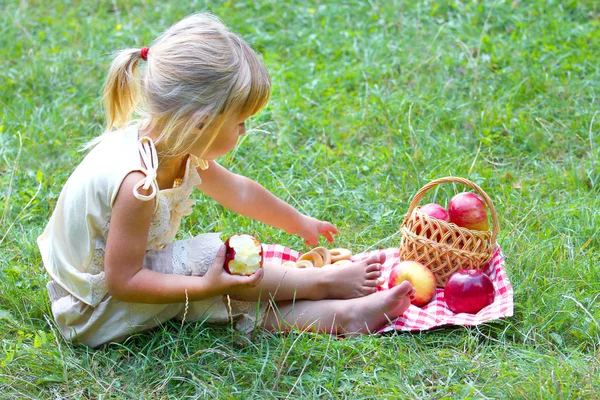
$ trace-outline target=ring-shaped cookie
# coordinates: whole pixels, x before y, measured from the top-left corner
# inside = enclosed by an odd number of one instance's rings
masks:
[[[306,260],[311,261],[315,267],[322,267],[324,264],[322,256],[318,253],[313,251],[309,251],[309,252],[302,255],[299,259],[299,261]]]
[[[296,267],[299,268],[313,268],[314,266],[312,262],[308,260],[300,260],[296,263]]]
[[[292,261],[287,261],[282,264],[283,267],[296,268],[297,266],[296,262]]]
[[[317,253],[322,257],[323,261],[323,266],[328,265],[332,263],[330,251],[324,247],[316,247],[311,251]]]
[[[339,260],[333,263],[334,266],[340,266],[350,264],[352,264],[352,261],[345,259],[341,260]]]
[[[351,251],[347,249],[341,248],[338,248],[330,250],[331,260],[334,263],[338,262],[336,261],[346,260],[350,259],[351,255]]]

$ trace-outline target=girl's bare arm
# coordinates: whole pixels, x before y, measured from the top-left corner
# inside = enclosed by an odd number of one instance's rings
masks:
[[[173,303],[186,301],[186,291],[188,301],[201,300],[226,293],[233,288],[250,287],[255,286],[262,277],[262,271],[249,277],[228,275],[221,265],[213,265],[204,277],[198,277],[164,274],[142,268],[147,243],[150,224],[156,201],[141,201],[133,196],[133,186],[146,176],[140,172],[132,172],[124,179],[114,203],[105,252],[105,273],[108,290],[113,297],[122,301],[148,303]]]
[[[258,183],[248,178],[231,172],[224,168],[214,161],[210,161],[208,170],[198,170],[203,182],[197,188],[229,210],[285,231],[290,234],[297,234],[304,238],[309,245],[317,245],[319,236],[323,234],[331,243],[333,240],[332,233],[337,233],[336,228],[328,222],[318,220],[301,213],[284,201],[278,198]]]

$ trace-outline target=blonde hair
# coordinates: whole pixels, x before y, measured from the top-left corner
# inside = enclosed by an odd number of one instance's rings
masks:
[[[126,49],[119,52],[113,61],[106,79],[103,98],[106,112],[106,133],[130,124],[134,114],[149,118],[151,130],[157,128],[161,132],[156,141],[168,144],[167,152],[162,155],[177,156],[184,154],[194,142],[201,137],[207,149],[214,140],[224,120],[230,116],[249,116],[256,113],[265,106],[270,96],[271,82],[268,72],[258,56],[242,38],[228,30],[218,18],[210,14],[198,13],[187,17],[169,28],[152,43],[147,54],[147,66],[143,70],[140,78],[135,78],[141,56],[140,49]],[[215,134],[209,138],[202,137],[208,127],[214,128]]]

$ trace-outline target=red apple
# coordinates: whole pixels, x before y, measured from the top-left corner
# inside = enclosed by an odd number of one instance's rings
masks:
[[[444,295],[446,303],[449,309],[456,313],[465,313],[476,314],[485,307],[493,303],[494,299],[494,289],[493,284],[489,277],[480,270],[470,269],[465,269],[456,272],[449,278],[444,289]]]
[[[421,212],[433,218],[445,221],[446,222],[450,222],[449,215],[445,208],[438,204],[434,203],[430,203],[423,206],[419,209]],[[442,233],[438,233],[435,237],[431,237],[431,233],[428,228],[424,233],[423,236],[441,243],[442,237]],[[421,227],[419,225],[415,230],[416,235],[421,235]]]
[[[421,307],[429,303],[435,294],[436,286],[436,280],[432,272],[421,263],[413,261],[402,261],[391,269],[388,284],[389,288],[399,285],[404,281],[409,281],[416,291],[415,298],[410,302],[416,306]]]
[[[451,222],[461,227],[473,230],[485,231],[489,230],[489,226],[485,202],[477,194],[470,192],[464,192],[456,195],[450,200],[448,207],[448,211]]]
[[[228,273],[236,275],[251,275],[261,268],[264,260],[263,251],[261,244],[255,237],[245,234],[234,234],[225,241],[226,252],[224,268]]]
[[[450,218],[448,213],[445,208],[438,204],[434,203],[430,203],[425,205],[420,208],[420,211],[429,216],[435,218],[448,222],[450,222]]]

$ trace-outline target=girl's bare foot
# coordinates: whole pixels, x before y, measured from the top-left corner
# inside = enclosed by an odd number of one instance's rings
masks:
[[[371,333],[382,327],[385,323],[402,315],[410,305],[411,298],[415,293],[413,286],[406,280],[399,285],[387,290],[382,291],[360,298],[352,299],[344,302],[343,306],[346,310],[343,313],[337,314],[342,316],[338,329],[341,328],[342,332],[338,333]]]
[[[380,252],[370,256],[366,260],[346,265],[327,267],[323,269],[324,276],[322,298],[337,299],[347,299],[365,296],[377,292],[377,287],[383,283],[382,274],[383,267],[386,257],[384,252]]]
[[[406,281],[388,290],[381,291],[366,296],[343,300],[339,299],[310,300],[290,301],[277,302],[275,309],[270,309],[265,318],[265,328],[276,331],[288,331],[292,329],[339,334],[353,334],[373,332],[382,327],[388,320],[392,320],[403,314],[410,305],[410,299],[414,294],[414,290],[410,282]]]

